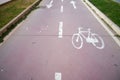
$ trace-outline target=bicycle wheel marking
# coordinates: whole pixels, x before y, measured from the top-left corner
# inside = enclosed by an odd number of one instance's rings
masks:
[[[87,29],[87,31],[80,30],[83,28],[78,28],[78,33],[73,34],[72,39],[72,43],[73,47],[77,49],[81,49],[83,46],[83,40],[84,40],[88,43],[90,43],[98,49],[104,49],[105,45],[103,40],[98,34],[92,33],[90,28]],[[88,34],[87,37],[83,34],[86,33]]]
[[[82,48],[83,44],[83,40],[80,35],[79,37],[79,34],[73,34],[72,39],[72,43],[75,48],[78,49]]]
[[[97,45],[95,42],[95,41],[92,43],[95,47],[99,49],[103,49],[105,47],[103,39],[97,34],[94,34],[94,36],[96,36],[98,41],[99,39],[102,45],[100,47],[100,44]]]

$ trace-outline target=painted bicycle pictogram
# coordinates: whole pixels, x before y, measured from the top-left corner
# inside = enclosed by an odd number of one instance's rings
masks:
[[[103,49],[104,47],[104,42],[102,38],[97,34],[96,33],[92,33],[90,28],[87,29],[87,31],[82,31],[82,29],[80,26],[78,29],[78,33],[73,34],[72,39],[72,43],[74,47],[74,48],[79,49],[81,49],[83,46],[83,40],[86,39],[84,40],[88,43],[90,43],[94,46],[99,49]],[[85,35],[86,33],[87,35],[88,36]]]

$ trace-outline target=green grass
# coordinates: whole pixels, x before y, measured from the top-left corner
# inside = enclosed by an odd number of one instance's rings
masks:
[[[4,24],[5,25],[19,14],[34,2],[37,0],[11,0],[13,1],[9,3],[4,5],[0,6],[0,30],[3,26],[4,28]],[[13,25],[11,26],[13,27],[7,28],[10,30],[8,30],[0,36],[0,43],[4,41],[4,37],[9,34],[9,33],[17,24],[17,23]],[[20,19],[19,21],[21,21]]]
[[[93,4],[100,10],[108,17],[116,24],[120,27],[120,4],[115,2],[112,0],[91,0],[89,1]]]
[[[20,11],[21,12],[34,2],[37,0],[11,0],[13,1],[9,3],[2,6],[0,6],[0,28],[1,28],[5,25],[11,20],[17,16],[19,13],[20,15]]]

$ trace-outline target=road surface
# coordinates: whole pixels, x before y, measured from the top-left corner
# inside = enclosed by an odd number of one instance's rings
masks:
[[[5,3],[9,1],[12,1],[10,0],[0,0],[0,5]]]
[[[1,46],[0,47],[0,80],[120,80],[120,48],[118,45],[97,20],[87,8],[83,3],[81,0],[43,0],[37,9],[36,9],[20,24],[16,27],[20,27],[18,29],[14,31],[7,41]]]

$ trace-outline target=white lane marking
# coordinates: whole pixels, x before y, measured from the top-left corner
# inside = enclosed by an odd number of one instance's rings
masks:
[[[62,74],[60,72],[56,72],[55,75],[55,80],[62,80]]]
[[[63,36],[62,37],[63,31],[63,22],[61,22],[63,21],[59,22],[59,33],[57,34],[59,34],[58,38],[62,38]]]
[[[76,4],[75,6],[76,2],[74,1],[69,2],[73,5],[74,9],[77,9]]]
[[[49,4],[45,6],[47,6],[47,8],[51,8],[53,5],[53,0],[51,0]]]
[[[63,2],[65,0],[60,0]]]
[[[62,14],[63,12],[63,6],[61,6],[61,10],[60,10]]]
[[[94,46],[99,49],[104,49],[105,45],[103,40],[102,37],[101,37],[97,34],[96,33],[92,33],[90,28],[89,27],[87,31],[80,30],[83,28],[79,27],[78,29],[78,33],[73,34],[72,38],[72,42],[73,46],[77,49],[81,49],[83,46],[83,40],[86,39],[84,40],[88,43],[90,43]],[[85,35],[87,32],[87,36]]]

